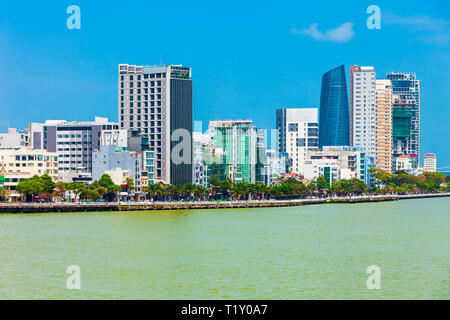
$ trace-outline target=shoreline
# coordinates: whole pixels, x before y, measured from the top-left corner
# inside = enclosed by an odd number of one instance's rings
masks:
[[[450,197],[450,192],[445,193],[420,194],[406,195],[384,195],[362,196],[346,197],[314,198],[287,200],[253,200],[225,201],[221,202],[213,201],[183,202],[155,202],[117,203],[22,203],[18,204],[0,203],[0,214],[31,213],[50,213],[73,212],[133,211],[172,210],[207,209],[247,208],[282,207],[334,203],[363,203],[387,201],[394,201],[412,199],[444,197]]]

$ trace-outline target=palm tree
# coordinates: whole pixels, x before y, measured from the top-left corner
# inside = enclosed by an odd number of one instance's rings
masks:
[[[200,185],[196,185],[193,191],[194,197],[198,200],[202,199],[205,200],[205,196],[209,194],[209,190],[205,187]]]
[[[63,201],[63,198],[65,201],[65,194],[67,190],[68,192],[68,184],[64,182],[60,181],[56,183],[56,189],[55,193],[59,196],[60,196],[60,200]]]
[[[219,180],[216,176],[214,176],[211,178],[210,185],[210,191],[213,197],[214,198],[215,198],[221,186],[221,184]]]
[[[194,191],[195,191],[197,186],[191,183],[188,183],[183,186],[185,191],[185,193],[188,197],[189,202],[190,201],[192,196],[193,196]]]
[[[147,186],[142,188],[143,192],[147,193],[148,196],[153,200],[156,194],[156,189],[155,184],[150,184]]]
[[[127,191],[128,193],[132,193],[133,192],[135,188],[134,179],[132,177],[128,177],[125,179],[125,183],[127,186]]]
[[[167,185],[165,185],[163,189],[163,194],[166,198],[166,200],[168,196],[169,200],[173,200],[176,190],[176,186],[169,184]]]
[[[176,195],[177,199],[177,200],[181,200],[183,197],[184,199],[187,193],[187,189],[186,191],[185,185],[174,185],[174,195]]]
[[[265,193],[267,192],[268,188],[265,184],[261,183],[257,183],[255,186],[256,193],[259,195],[261,195],[261,199],[265,199]]]

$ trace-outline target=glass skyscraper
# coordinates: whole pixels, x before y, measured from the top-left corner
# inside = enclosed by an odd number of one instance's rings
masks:
[[[350,118],[345,72],[344,64],[337,67],[325,73],[322,78],[322,84],[320,102],[319,127],[319,146],[350,146],[349,136],[350,138],[349,120]]]

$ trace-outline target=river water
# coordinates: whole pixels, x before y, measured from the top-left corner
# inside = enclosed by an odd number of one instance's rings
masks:
[[[234,209],[96,213],[18,214],[0,215],[0,299],[264,299],[450,299],[450,198],[434,198],[358,204],[328,204],[279,208]],[[77,265],[80,269],[81,290],[69,290],[65,284],[69,275],[65,272],[69,265]],[[365,271],[374,264],[380,268],[380,289],[368,289],[366,281],[370,275]]]

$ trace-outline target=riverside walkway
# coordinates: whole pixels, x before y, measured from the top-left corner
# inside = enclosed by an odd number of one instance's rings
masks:
[[[143,202],[107,203],[5,203],[0,203],[0,213],[35,213],[58,212],[78,212],[109,211],[138,211],[161,210],[211,209],[230,208],[247,208],[280,207],[295,206],[330,203],[358,203],[369,202],[392,201],[420,198],[445,197],[450,197],[450,192],[445,193],[418,194],[400,195],[372,195],[345,197],[311,198],[287,200],[250,200],[228,201],[202,201],[180,202],[153,202],[147,201]]]

